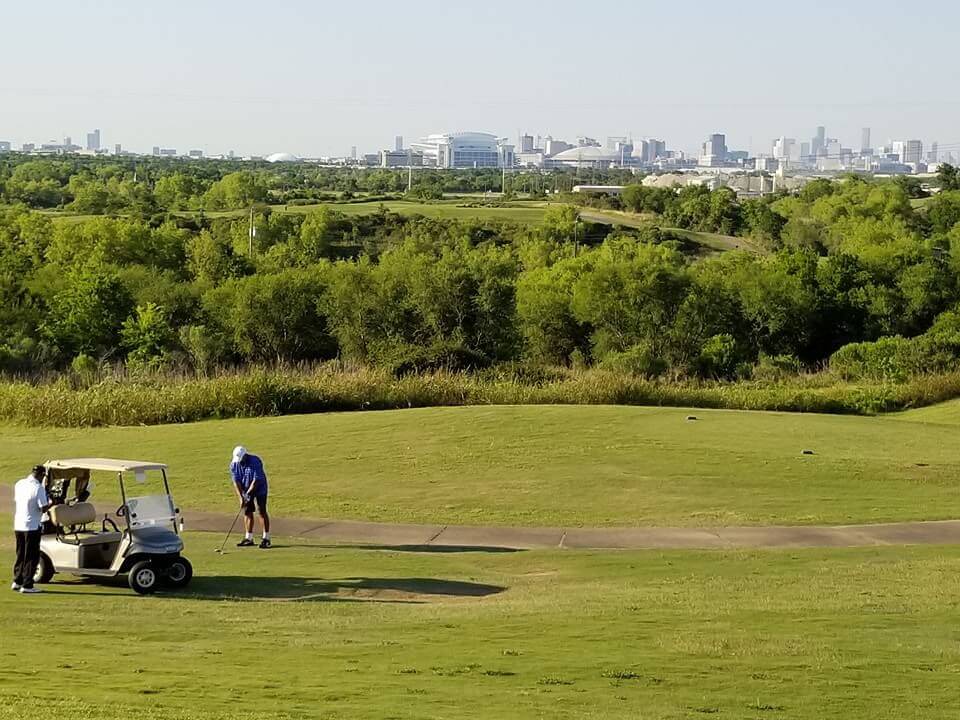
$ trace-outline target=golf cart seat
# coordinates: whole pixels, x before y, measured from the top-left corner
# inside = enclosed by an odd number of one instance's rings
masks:
[[[97,518],[96,510],[93,504],[86,502],[82,502],[69,505],[62,504],[53,506],[49,512],[52,523],[56,526],[61,537],[69,542],[73,542],[79,545],[88,545],[119,542],[122,536],[120,532],[73,531],[67,539],[65,528],[72,527],[74,528],[95,522]]]

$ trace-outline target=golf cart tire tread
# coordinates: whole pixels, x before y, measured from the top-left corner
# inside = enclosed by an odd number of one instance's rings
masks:
[[[46,584],[50,583],[56,571],[51,560],[45,553],[41,553],[40,556],[35,577],[34,582],[40,584]]]
[[[148,560],[141,560],[133,565],[130,569],[128,575],[128,583],[131,589],[137,593],[143,595],[147,595],[155,593],[160,583],[160,573],[154,564]],[[154,582],[149,586],[143,585],[139,580],[139,575],[144,569],[148,569],[154,574]]]

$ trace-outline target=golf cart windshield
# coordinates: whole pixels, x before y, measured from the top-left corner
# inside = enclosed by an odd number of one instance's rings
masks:
[[[161,525],[167,525],[175,522],[176,515],[173,500],[169,494],[165,478],[161,471],[149,471],[137,470],[123,474],[123,479],[129,523],[132,529]]]

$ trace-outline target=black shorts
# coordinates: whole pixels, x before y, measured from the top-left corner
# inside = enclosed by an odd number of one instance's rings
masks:
[[[259,513],[263,514],[267,512],[267,494],[251,497],[249,501],[244,504],[244,513],[250,515],[254,513],[255,506]]]

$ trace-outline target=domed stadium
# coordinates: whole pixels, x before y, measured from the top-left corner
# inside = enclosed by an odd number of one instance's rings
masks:
[[[606,169],[619,159],[615,154],[603,148],[594,146],[585,146],[568,149],[553,156],[548,160],[555,167],[576,167]]]
[[[299,158],[296,156],[289,153],[279,152],[281,153],[275,153],[270,155],[265,158],[267,162],[273,163],[284,162],[298,162]]]

